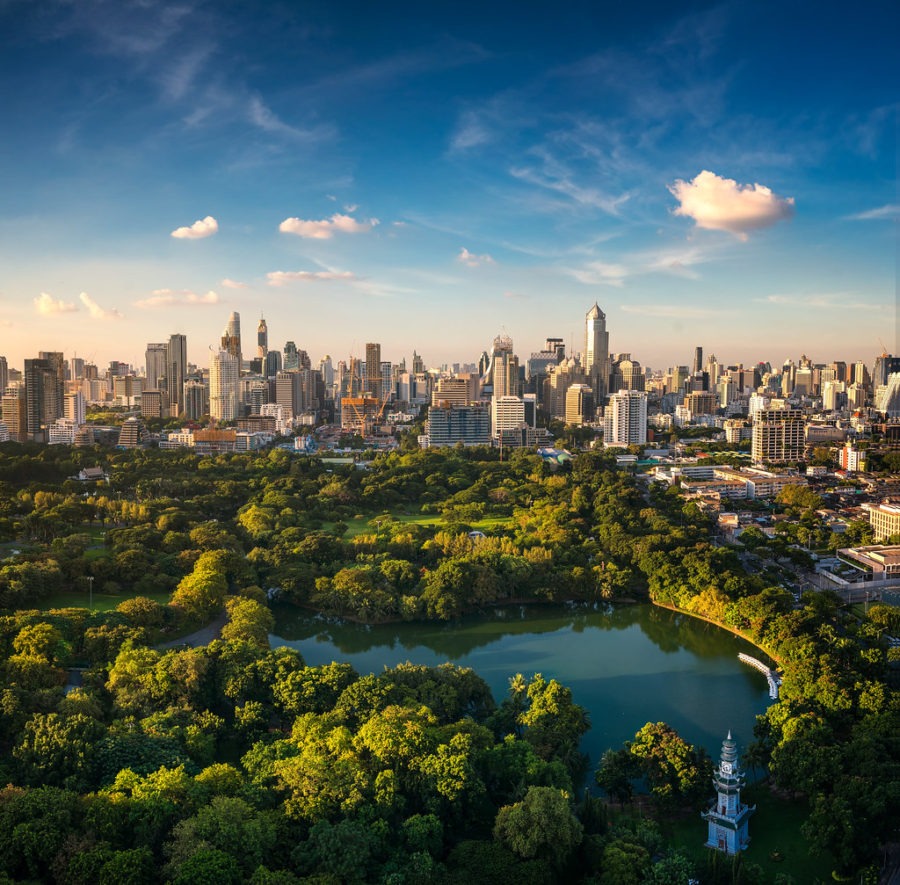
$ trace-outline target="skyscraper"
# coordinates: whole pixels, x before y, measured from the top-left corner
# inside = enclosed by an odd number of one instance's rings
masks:
[[[381,352],[380,343],[366,343],[366,386],[372,397],[380,402],[382,398]]]
[[[268,353],[268,334],[267,325],[264,317],[261,317],[259,323],[257,331],[257,357],[264,361]]]
[[[185,411],[184,406],[184,387],[187,371],[186,338],[185,334],[171,334],[168,344],[166,384],[170,408],[173,415],[178,415]]]
[[[604,412],[604,445],[644,445],[647,441],[647,394],[641,391],[623,390],[612,395]]]
[[[239,379],[238,358],[233,354],[223,349],[212,354],[210,365],[209,383],[210,393],[210,418],[222,421],[232,421],[238,417],[238,393]]]
[[[239,313],[235,311],[230,316],[221,340],[221,349],[236,357],[238,364],[238,372],[240,373],[242,362],[240,319]]]
[[[27,434],[34,439],[39,438],[43,428],[63,415],[64,381],[59,378],[62,367],[62,354],[52,354],[44,352],[46,356],[54,357],[54,359],[39,358],[25,360],[24,370]]]
[[[146,369],[146,388],[152,390],[164,389],[167,374],[168,348],[167,343],[147,343],[145,355]]]
[[[754,463],[783,463],[803,460],[805,445],[805,421],[801,409],[782,409],[766,408],[760,410],[754,417],[752,433],[752,459]]]
[[[606,398],[608,391],[609,357],[609,336],[606,330],[606,318],[596,301],[594,305],[587,313],[585,331],[584,364],[588,382],[594,393],[596,403],[601,404]]]
[[[0,396],[2,396],[5,391],[8,384],[8,366],[6,356],[0,356]]]
[[[697,374],[703,372],[703,350],[702,346],[695,347],[695,353],[693,365],[693,374]]]

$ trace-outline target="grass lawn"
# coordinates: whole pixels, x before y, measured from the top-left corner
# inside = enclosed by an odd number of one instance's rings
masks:
[[[105,594],[95,590],[93,594],[93,608],[97,611],[106,611],[116,608],[122,601],[139,596],[145,596],[161,604],[167,604],[172,593],[168,592],[146,593],[147,594],[132,593]],[[89,596],[88,589],[74,591],[63,591],[51,595],[41,605],[42,611],[65,608],[89,608]]]
[[[348,540],[363,534],[372,533],[374,529],[370,522],[380,516],[389,516],[401,523],[428,526],[441,526],[445,524],[443,517],[438,514],[421,515],[399,511],[386,513],[362,515],[346,520],[347,530],[343,537]],[[473,530],[480,530],[487,533],[499,527],[506,527],[512,523],[512,518],[505,516],[487,516],[470,524]],[[323,529],[329,530],[333,527],[333,523],[323,524]]]
[[[763,785],[754,785],[742,791],[742,801],[758,807],[749,822],[750,845],[744,856],[747,862],[761,865],[770,882],[779,872],[791,875],[796,882],[810,884],[831,882],[831,872],[834,866],[831,856],[815,857],[809,854],[808,846],[799,829],[808,815],[808,807],[805,800],[792,801],[775,797]],[[698,816],[660,822],[665,837],[675,845],[683,848],[700,866],[708,849],[703,847],[707,833],[707,824]]]

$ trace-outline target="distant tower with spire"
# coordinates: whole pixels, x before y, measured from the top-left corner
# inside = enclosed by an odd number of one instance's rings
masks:
[[[721,757],[713,778],[713,785],[717,792],[717,797],[714,804],[702,816],[708,823],[708,835],[706,847],[721,851],[729,855],[734,855],[746,849],[750,841],[748,826],[750,816],[754,813],[756,806],[750,807],[741,803],[740,792],[745,783],[743,771],[740,766],[736,745],[730,730],[722,746]]]
[[[595,301],[594,306],[587,312],[585,320],[585,343],[582,358],[584,371],[587,376],[594,395],[594,400],[597,405],[604,404],[608,393],[609,367],[609,335],[606,329],[606,316]]]
[[[264,362],[268,354],[268,332],[266,320],[261,316],[258,326],[257,333],[257,357]]]

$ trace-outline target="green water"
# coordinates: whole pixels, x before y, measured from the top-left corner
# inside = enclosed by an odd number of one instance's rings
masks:
[[[518,672],[555,678],[572,689],[574,700],[589,711],[592,726],[582,745],[594,764],[607,747],[618,747],[648,721],[667,721],[685,740],[704,746],[716,758],[729,728],[743,750],[752,738],[753,718],[770,704],[765,676],[737,660],[741,650],[762,659],[763,655],[746,641],[706,623],[644,604],[603,610],[586,607],[507,607],[445,623],[411,623],[371,626],[328,620],[288,607],[277,608],[273,647],[287,645],[299,650],[309,665],[320,665],[334,660],[350,662],[360,673],[376,672],[405,661],[432,666],[448,661],[472,668],[489,684],[498,703],[505,695],[510,677]]]

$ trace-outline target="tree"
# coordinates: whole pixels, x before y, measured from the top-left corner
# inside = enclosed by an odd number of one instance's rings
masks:
[[[650,786],[653,797],[662,807],[676,807],[684,805],[699,807],[709,791],[709,783],[712,773],[712,764],[704,750],[689,745],[667,724],[660,722],[646,724],[636,735],[629,747],[631,754],[637,758]]]
[[[609,749],[604,752],[599,766],[595,774],[596,783],[612,799],[623,805],[626,801],[630,801],[633,795],[633,780],[640,776],[640,765],[634,755],[627,749],[614,750]]]
[[[222,629],[222,637],[225,641],[240,640],[251,642],[263,648],[269,648],[269,634],[274,628],[275,621],[271,611],[264,605],[252,599],[236,597],[226,601],[226,609],[229,621]]]
[[[582,839],[583,827],[571,811],[570,796],[566,792],[551,788],[534,786],[529,788],[523,801],[502,808],[498,811],[494,827],[494,838],[522,858],[545,858],[560,867]]]

